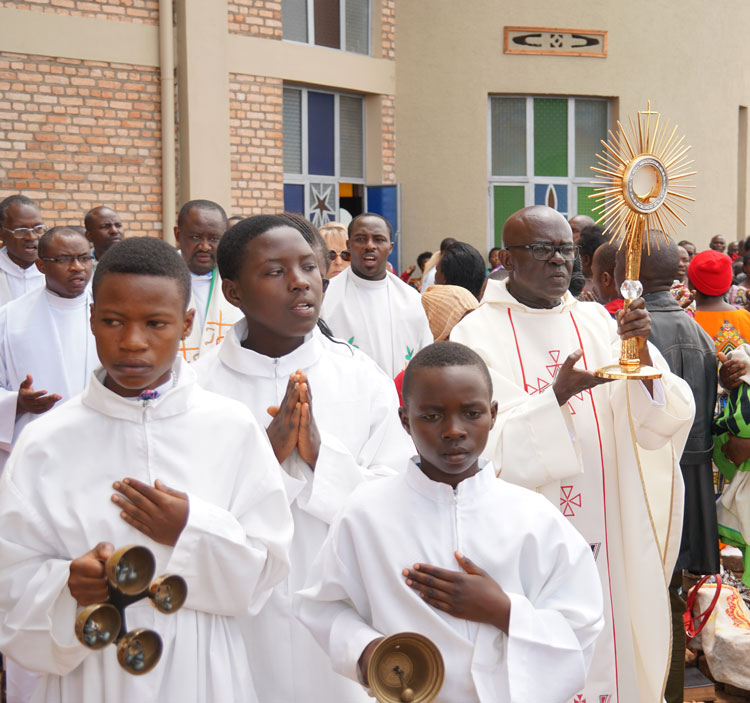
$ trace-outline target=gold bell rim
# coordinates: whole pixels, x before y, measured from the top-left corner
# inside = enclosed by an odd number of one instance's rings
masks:
[[[598,369],[594,371],[594,375],[600,378],[619,380],[651,380],[661,378],[662,374],[659,370],[651,366],[645,365],[639,365],[630,367],[619,364],[613,364]]]

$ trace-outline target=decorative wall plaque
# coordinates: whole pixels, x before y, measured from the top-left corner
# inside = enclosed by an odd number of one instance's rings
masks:
[[[505,26],[504,31],[504,54],[556,55],[561,56],[577,56],[603,58],[607,57],[607,31],[597,30],[538,27],[525,27]]]

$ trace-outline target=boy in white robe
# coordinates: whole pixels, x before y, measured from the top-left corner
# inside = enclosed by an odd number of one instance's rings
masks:
[[[176,242],[182,256],[190,271],[192,293],[189,307],[195,309],[195,320],[191,332],[183,341],[180,351],[187,362],[192,362],[221,343],[232,324],[242,318],[242,313],[227,301],[222,292],[221,278],[216,265],[216,250],[222,236],[227,229],[227,217],[223,208],[217,203],[207,200],[191,200],[183,205],[180,210],[174,232]]]
[[[37,703],[257,702],[237,617],[256,612],[287,572],[292,523],[278,466],[259,425],[245,407],[199,388],[192,369],[176,356],[180,340],[189,332],[193,313],[186,309],[190,291],[188,271],[175,249],[155,238],[132,238],[113,246],[99,263],[94,279],[91,324],[101,365],[82,394],[23,430],[0,482],[0,648],[21,665],[44,673],[32,700]],[[78,607],[105,601],[108,595],[103,563],[114,548],[132,544],[146,545],[156,557],[156,574],[170,572],[184,576],[189,591],[182,610],[165,617],[143,601],[127,608],[127,626],[154,629],[165,644],[161,661],[146,675],[132,676],[119,667],[113,646],[92,652],[77,641],[73,629]]]
[[[0,204],[0,235],[3,245],[0,249],[0,306],[44,284],[44,277],[34,264],[37,257],[38,240],[47,228],[42,219],[40,211],[34,201],[20,193],[6,197]]]
[[[393,247],[391,223],[379,215],[365,213],[354,218],[349,226],[348,248],[351,256],[351,266],[332,279],[326,293],[322,316],[336,337],[346,340],[369,355],[392,379],[398,375],[416,352],[433,341],[426,316],[421,305],[419,293],[386,269],[387,258]]]
[[[351,703],[368,699],[358,686],[331,671],[327,657],[291,613],[291,594],[303,585],[310,564],[327,534],[329,524],[354,487],[403,465],[414,450],[396,418],[398,404],[394,384],[370,360],[347,345],[326,339],[316,328],[322,296],[322,279],[315,254],[291,218],[279,216],[258,216],[244,220],[224,235],[217,254],[226,297],[245,312],[245,318],[232,327],[222,345],[194,365],[204,387],[244,402],[264,426],[281,466],[295,525],[289,578],[277,587],[262,612],[247,621],[244,630],[250,656],[250,663],[261,703],[307,703],[311,701],[339,701]]]
[[[310,572],[306,588],[295,596],[295,612],[329,654],[335,670],[367,685],[367,664],[382,637],[409,630],[429,637],[441,651],[446,675],[435,703],[564,703],[582,687],[597,637],[603,626],[602,595],[589,545],[543,497],[496,479],[491,463],[480,468],[478,459],[498,412],[487,367],[475,353],[463,345],[441,341],[417,354],[405,372],[400,418],[419,451],[405,473],[356,491],[333,523],[329,535]]]

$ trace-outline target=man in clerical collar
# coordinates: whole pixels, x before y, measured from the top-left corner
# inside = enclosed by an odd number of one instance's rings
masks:
[[[35,265],[39,237],[47,230],[38,207],[31,199],[21,194],[15,194],[4,199],[0,204],[0,234],[4,245],[0,251],[0,306],[43,284],[44,278]]]
[[[502,262],[510,277],[504,282],[489,281],[480,307],[466,316],[451,332],[451,340],[471,346],[489,364],[500,408],[486,456],[501,468],[500,478],[539,491],[557,506],[592,546],[605,596],[605,628],[594,655],[587,684],[578,697],[589,700],[605,697],[620,701],[659,701],[670,662],[670,608],[667,588],[678,553],[681,533],[683,484],[679,461],[696,409],[687,383],[673,374],[657,349],[646,343],[652,327],[642,298],[637,298],[613,320],[601,304],[578,301],[567,291],[577,250],[569,224],[559,212],[544,206],[532,206],[515,213],[504,224]],[[642,363],[657,367],[663,376],[657,380],[604,381],[592,371],[616,362],[624,338],[636,338]]]
[[[398,375],[416,352],[433,341],[418,292],[399,278],[387,271],[387,259],[393,248],[393,230],[387,219],[377,214],[365,213],[354,218],[349,225],[347,246],[351,257],[351,266],[332,279],[326,293],[321,316],[336,336],[347,341],[366,353],[392,378]]]
[[[184,204],[180,210],[174,232],[177,246],[190,271],[192,293],[190,306],[196,310],[195,322],[191,334],[184,341],[181,351],[186,361],[194,361],[203,353],[222,341],[228,328],[243,315],[239,310],[227,302],[222,293],[221,281],[216,264],[216,253],[218,245],[228,225],[227,216],[223,208],[217,203],[207,200],[193,200]]]
[[[101,259],[105,252],[114,244],[122,240],[124,236],[122,220],[116,212],[107,206],[97,206],[87,212],[84,218],[84,225],[87,237],[94,248],[94,253],[97,261]]]

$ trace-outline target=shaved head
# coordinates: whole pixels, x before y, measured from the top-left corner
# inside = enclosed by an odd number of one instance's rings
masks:
[[[680,264],[680,256],[677,244],[670,238],[666,236],[657,230],[650,230],[648,241],[643,244],[639,278],[643,286],[643,293],[651,293],[670,289],[674,280],[678,278],[678,268]],[[625,277],[625,246],[617,254],[617,263],[615,272],[618,289]]]
[[[557,211],[544,205],[533,205],[518,211],[509,217],[504,224],[502,232],[502,240],[505,247],[528,244],[536,241],[537,234],[548,229],[566,229],[573,234],[563,215]]]
[[[576,215],[571,217],[569,221],[573,234],[574,240],[577,240],[580,233],[584,228],[594,225],[595,223],[594,219],[589,216],[583,215]]]

